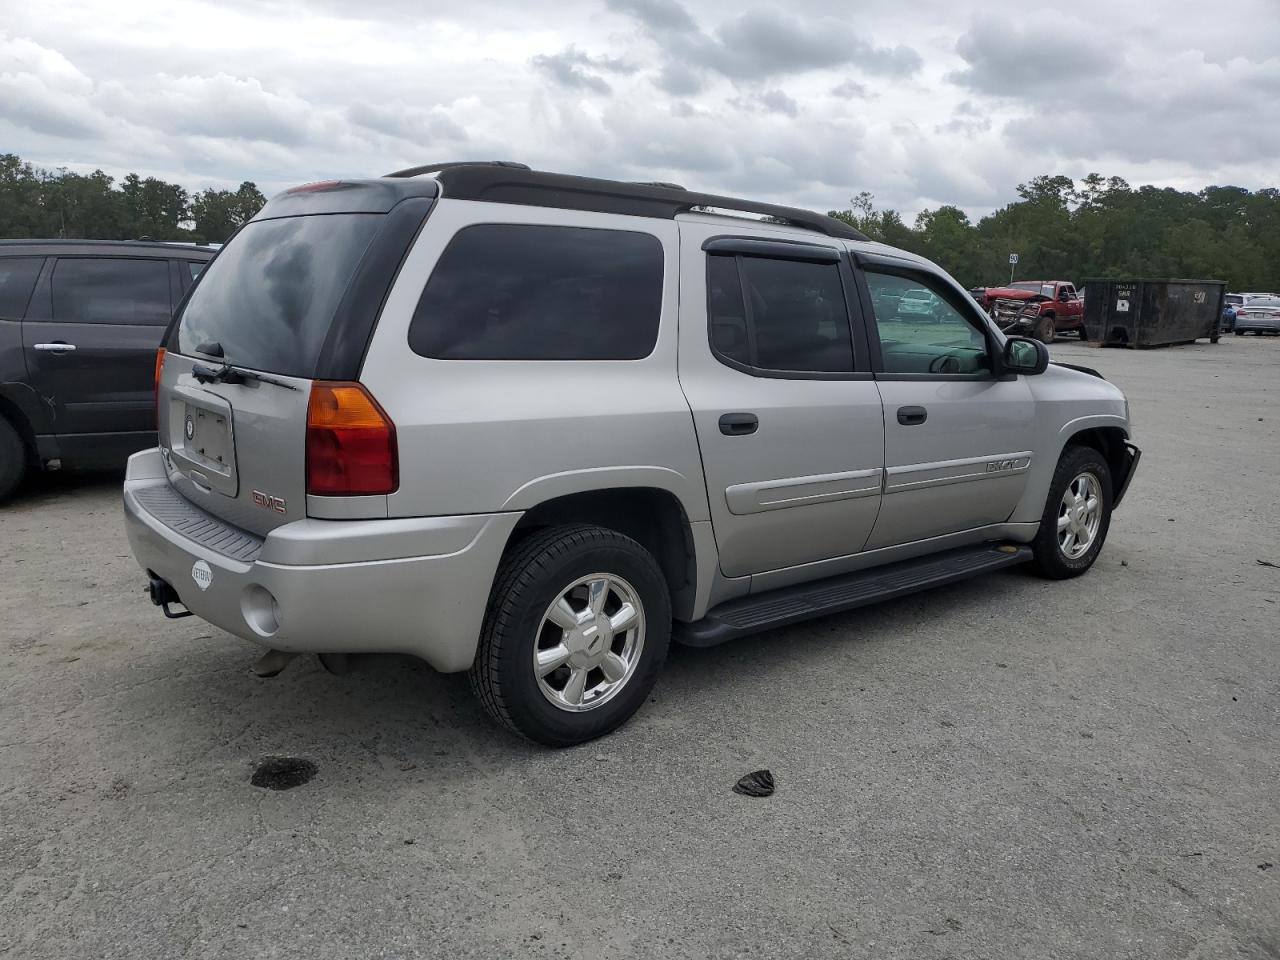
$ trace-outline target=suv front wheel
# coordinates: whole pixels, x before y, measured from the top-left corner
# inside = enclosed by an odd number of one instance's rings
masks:
[[[607,734],[622,724],[641,706],[653,686],[666,655],[671,633],[671,609],[666,581],[654,558],[637,542],[615,531],[585,524],[555,527],[532,535],[512,549],[498,570],[471,674],[472,686],[489,713],[506,727],[536,742],[555,747],[569,746]]]
[[[1064,452],[1056,469],[1039,529],[1033,543],[1036,567],[1043,576],[1053,579],[1065,579],[1081,575],[1090,568],[1101,550],[1109,528],[1112,503],[1112,483],[1109,467],[1104,457],[1094,449],[1082,446],[1069,446]]]

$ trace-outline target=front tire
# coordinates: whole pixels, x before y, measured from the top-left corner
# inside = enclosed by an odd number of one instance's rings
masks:
[[[1109,529],[1112,505],[1112,482],[1109,467],[1104,457],[1091,447],[1071,446],[1064,451],[1054,475],[1039,529],[1032,544],[1035,555],[1035,565],[1041,575],[1051,579],[1066,579],[1082,575],[1092,566],[1102,547]]]
[[[0,415],[0,502],[5,501],[20,485],[25,474],[27,465],[27,451],[21,437],[13,426],[4,417]]]
[[[1054,342],[1056,335],[1056,324],[1053,317],[1042,317],[1037,322],[1035,328],[1035,338],[1041,342],[1047,344]]]
[[[580,524],[552,528],[529,536],[506,555],[496,577],[470,676],[474,691],[493,719],[530,740],[552,747],[572,746],[608,734],[629,719],[645,701],[665,659],[671,635],[671,607],[666,580],[652,555],[633,539],[602,527]]]

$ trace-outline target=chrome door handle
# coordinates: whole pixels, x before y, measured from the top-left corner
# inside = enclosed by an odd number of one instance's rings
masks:
[[[50,342],[48,343],[38,343],[33,345],[33,348],[38,351],[58,353],[63,353],[74,352],[77,347],[73,344],[62,342]]]

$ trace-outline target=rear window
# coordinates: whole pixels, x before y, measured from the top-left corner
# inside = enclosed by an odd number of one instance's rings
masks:
[[[172,313],[168,260],[108,258],[95,259],[63,258],[56,263],[52,279],[52,314],[54,320],[64,322],[165,326]]]
[[[783,260],[760,257],[711,256],[708,260],[708,308],[712,346],[720,358],[761,370],[800,373],[845,373],[853,371],[853,355],[847,311],[838,264]],[[744,290],[750,304],[744,304]]]
[[[427,358],[459,360],[634,360],[647,356],[656,344],[662,299],[663,253],[660,242],[651,234],[589,228],[485,223],[461,229],[445,249],[427,283],[412,320],[408,336],[411,349]]]
[[[200,344],[218,343],[227,362],[252,369],[300,377],[313,377],[319,356],[342,297],[384,214],[334,214],[266,220],[248,223],[204,270],[183,312],[177,330],[177,351],[193,355]]]
[[[37,276],[44,261],[41,257],[0,259],[0,319],[21,319],[25,313]]]

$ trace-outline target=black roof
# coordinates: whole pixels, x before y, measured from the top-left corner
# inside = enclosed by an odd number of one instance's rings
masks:
[[[705,207],[760,214],[833,237],[867,241],[866,236],[840,220],[808,210],[690,191],[673,184],[623,182],[535,171],[522,164],[496,161],[434,164],[405,169],[386,176],[395,179],[406,179],[433,172],[445,198],[527,205],[671,219],[677,215]]]
[[[178,258],[208,260],[218,251],[210,247],[189,244],[136,240],[43,239],[2,239],[0,243],[0,256],[25,254],[30,255],[68,254],[87,255],[97,254],[160,253]]]

